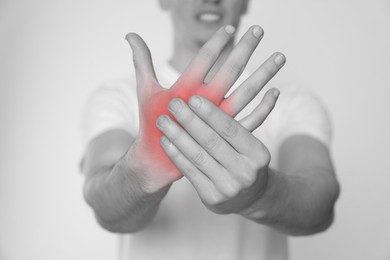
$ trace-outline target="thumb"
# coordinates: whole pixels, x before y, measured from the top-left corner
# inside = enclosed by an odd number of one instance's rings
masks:
[[[134,33],[130,33],[126,35],[126,39],[128,42],[133,52],[133,61],[136,75],[137,85],[137,89],[139,97],[143,100],[149,96],[153,90],[158,84],[153,65],[151,54],[149,49],[143,39],[138,35]]]

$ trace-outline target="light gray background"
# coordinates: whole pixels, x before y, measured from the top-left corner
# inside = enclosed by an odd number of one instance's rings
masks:
[[[0,4],[0,230],[0,260],[36,259],[44,260],[63,259],[111,259],[115,256],[117,236],[106,232],[98,226],[82,197],[82,177],[79,173],[78,163],[83,151],[79,128],[81,110],[87,96],[102,81],[123,76],[133,69],[130,50],[124,39],[126,33],[132,31],[140,33],[148,43],[157,63],[166,59],[171,51],[171,31],[168,16],[160,11],[155,0],[85,0],[81,1],[39,0],[2,0]],[[292,260],[318,259],[390,259],[390,151],[390,101],[390,2],[386,0],[297,0],[293,1],[271,0],[252,0],[251,13],[244,19],[239,35],[251,24],[260,24],[265,29],[265,37],[249,65],[252,69],[273,52],[280,51],[286,54],[288,62],[273,83],[278,84],[301,84],[321,96],[328,107],[334,122],[335,136],[332,152],[342,188],[341,196],[336,207],[336,222],[326,233],[309,237],[290,239]]]

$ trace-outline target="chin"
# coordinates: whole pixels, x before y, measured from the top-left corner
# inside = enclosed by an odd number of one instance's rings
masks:
[[[202,26],[204,28],[199,28],[193,31],[197,32],[193,35],[193,36],[198,43],[202,45],[208,41],[215,33],[218,29],[219,29],[224,25],[217,25],[213,26],[206,26],[208,27]]]
[[[209,34],[211,35],[203,35],[195,38],[195,42],[200,46],[202,46],[210,39],[213,34]]]

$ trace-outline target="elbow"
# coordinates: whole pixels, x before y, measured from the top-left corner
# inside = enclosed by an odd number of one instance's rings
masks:
[[[95,211],[95,218],[98,223],[100,227],[112,233],[117,233],[121,234],[130,233],[132,232],[126,232],[126,230],[122,227],[119,226],[117,222],[110,221],[106,221],[100,217],[99,217],[97,213]]]
[[[315,207],[318,213],[313,215],[316,216],[311,219],[315,221],[310,221],[311,225],[306,225],[306,227],[289,232],[289,235],[294,236],[302,236],[319,234],[324,232],[330,228],[334,222],[335,218],[335,204],[340,195],[340,186],[337,180],[335,179],[331,189],[328,190],[327,195],[327,201],[322,204],[325,207]]]
[[[314,221],[314,224],[305,229],[302,230],[296,234],[291,234],[296,236],[309,235],[313,235],[325,232],[327,230],[331,227],[334,222],[335,218],[335,206],[336,202],[340,195],[340,186],[337,180],[334,180],[334,182],[331,189],[328,190],[328,198],[327,203],[324,204],[328,206],[323,209],[324,210],[318,210],[322,213],[320,215],[316,217],[317,221]]]
[[[95,203],[91,203],[91,201],[87,202],[91,207],[94,213],[95,218],[100,227],[112,233],[125,234],[129,234],[139,232],[147,226],[147,221],[137,221],[130,217],[132,216],[114,216],[110,213],[107,212],[107,210]]]
[[[114,210],[102,204],[102,201],[96,193],[93,193],[93,189],[90,189],[90,185],[84,185],[83,193],[85,202],[90,206],[94,213],[95,218],[98,224],[104,229],[112,233],[126,234],[138,232],[145,227],[140,225],[138,226],[134,225],[130,218],[124,218],[116,214],[113,214]]]
[[[329,229],[333,223],[334,221],[334,211],[332,210],[330,214],[327,217],[323,218],[321,222],[320,222],[316,225],[310,228],[306,234],[303,235],[312,235],[322,233]]]
[[[93,188],[93,182],[86,182],[83,191],[84,199],[94,212],[95,218],[99,225],[104,229],[112,233],[126,234],[139,232],[148,226],[156,214],[158,208],[156,207],[144,214],[140,214],[139,209],[132,207],[125,209],[112,202],[114,200],[108,200],[106,196],[102,195],[101,189]]]
[[[299,228],[300,227],[286,229],[278,230],[287,235],[299,237],[297,236],[306,236],[318,234],[324,232],[331,226],[334,221],[334,215],[333,211],[326,217],[322,218],[314,224],[308,225],[303,226]]]
[[[104,229],[112,233],[123,234],[131,234],[136,233],[142,230],[147,226],[145,225],[131,225],[129,222],[125,221],[107,221],[103,219],[100,217],[95,213],[95,217],[99,225]]]
[[[328,205],[327,209],[325,216],[316,228],[314,230],[316,231],[312,234],[323,232],[327,230],[333,224],[335,217],[335,206],[336,202],[340,195],[340,189],[341,191],[340,185],[336,178],[334,178],[332,187],[329,191],[328,196]]]
[[[318,233],[326,231],[327,229],[331,227],[334,222],[335,216],[335,204],[340,195],[340,186],[338,181],[334,179],[334,184],[329,196],[329,208],[327,212],[329,214],[325,214],[327,217],[323,219],[323,220],[317,228],[314,233]]]

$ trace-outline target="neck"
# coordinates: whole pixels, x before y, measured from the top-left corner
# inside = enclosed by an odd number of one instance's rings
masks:
[[[174,49],[173,54],[169,62],[172,67],[181,75],[187,67],[191,61],[198,53],[203,44],[204,43],[191,42],[188,40],[179,39],[175,36],[174,43]],[[234,45],[234,39],[232,39],[225,47],[219,56],[219,58],[211,69],[206,80],[211,77],[217,72],[232,50]]]

